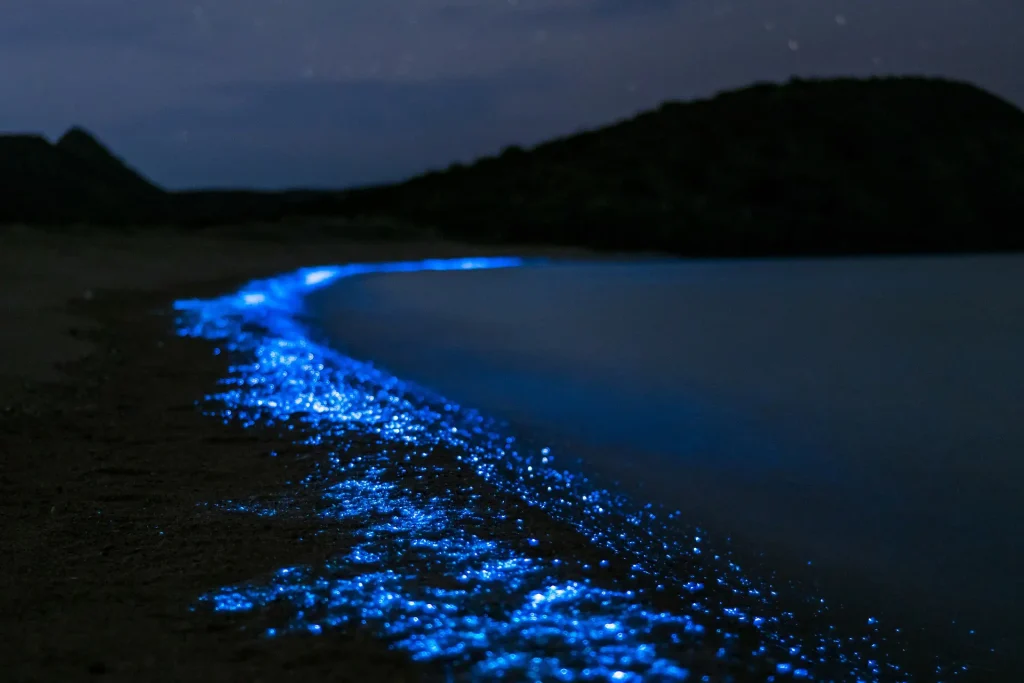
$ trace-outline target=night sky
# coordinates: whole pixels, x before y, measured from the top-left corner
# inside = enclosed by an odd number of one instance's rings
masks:
[[[144,174],[170,188],[209,186],[348,186],[394,179],[496,151],[509,144],[529,144],[624,117],[670,98],[688,99],[762,80],[783,80],[792,75],[930,74],[968,80],[1024,106],[1024,0],[478,0],[209,0],[193,3],[174,0],[4,0],[0,5],[0,132],[41,132],[54,138],[72,124],[84,125]]]

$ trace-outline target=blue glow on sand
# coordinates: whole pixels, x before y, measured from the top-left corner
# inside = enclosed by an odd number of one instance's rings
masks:
[[[901,643],[874,620],[854,632],[838,632],[822,600],[800,617],[783,607],[769,582],[749,575],[674,514],[633,502],[560,464],[552,450],[522,445],[502,424],[318,343],[299,319],[307,293],[345,277],[374,273],[516,267],[525,262],[516,258],[480,258],[311,268],[248,284],[236,293],[212,299],[176,301],[179,334],[215,341],[234,363],[218,392],[201,401],[206,414],[252,427],[288,430],[310,462],[308,473],[270,503],[223,501],[212,504],[226,512],[314,519],[319,533],[338,535],[338,553],[321,565],[285,567],[267,576],[248,577],[199,597],[200,608],[273,617],[265,636],[316,635],[347,626],[368,629],[415,660],[441,662],[459,680],[652,681],[816,680],[877,682],[914,680],[898,663]],[[937,666],[929,674],[954,676],[958,671]]]

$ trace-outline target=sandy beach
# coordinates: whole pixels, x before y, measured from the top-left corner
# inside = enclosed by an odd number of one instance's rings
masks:
[[[324,464],[325,450],[295,440],[309,424],[295,417],[273,428],[249,428],[201,415],[195,403],[231,374],[231,354],[213,355],[211,342],[175,336],[172,301],[230,293],[245,281],[311,265],[497,253],[450,244],[293,244],[185,234],[71,235],[25,230],[6,233],[0,243],[4,324],[0,338],[0,514],[6,559],[0,566],[0,656],[10,680],[293,681],[452,680],[452,671],[441,662],[414,662],[408,652],[396,651],[369,628],[346,626],[312,637],[263,638],[266,628],[282,623],[281,606],[228,614],[195,609],[197,596],[223,586],[265,581],[287,566],[321,564],[366,540],[358,527],[329,527],[310,515],[227,514],[209,504],[229,500],[254,508],[280,498],[283,486]],[[564,557],[555,577],[572,585],[633,586],[660,615],[680,609],[687,597],[658,589],[660,577],[644,578],[608,557],[577,528],[476,477],[457,450],[435,448],[429,478],[396,470],[416,500],[456,499],[477,511],[458,526],[546,563]],[[733,673],[738,681],[763,680],[775,660],[721,659],[718,653],[730,638],[719,628],[701,640],[667,645],[672,660],[698,670]],[[676,569],[678,576],[708,576],[702,600],[718,609],[733,595],[712,580],[728,560],[708,553],[699,562],[690,557]],[[958,680],[994,681],[995,663],[987,661]],[[380,443],[348,443],[352,458],[379,457]],[[911,650],[908,666],[927,671],[929,651]],[[744,647],[759,641],[754,626],[737,627]],[[416,575],[427,584],[444,579],[440,569]]]

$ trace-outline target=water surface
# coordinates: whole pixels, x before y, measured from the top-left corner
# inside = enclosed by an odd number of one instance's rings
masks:
[[[1024,256],[971,256],[780,261],[727,261],[537,265],[518,269],[368,275],[347,279],[312,296],[308,310],[335,347],[484,412],[582,459],[584,468],[619,483],[631,496],[676,510],[785,576],[817,581],[825,597],[866,613],[883,612],[912,626],[923,624],[1011,651],[1024,635],[1020,626],[1024,468]]]

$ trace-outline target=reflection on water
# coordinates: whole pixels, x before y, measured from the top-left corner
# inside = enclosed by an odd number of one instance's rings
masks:
[[[852,632],[831,627],[825,603],[809,599],[788,611],[767,581],[749,576],[674,514],[634,503],[567,469],[549,449],[521,445],[501,424],[314,342],[298,319],[306,293],[343,277],[373,272],[513,267],[523,262],[505,258],[345,266],[310,269],[249,284],[237,293],[215,299],[178,301],[179,334],[213,340],[236,361],[220,390],[201,403],[209,415],[250,426],[295,429],[298,441],[321,454],[304,479],[293,483],[286,497],[267,504],[215,502],[226,513],[315,518],[321,533],[338,533],[338,554],[322,565],[285,567],[268,576],[240,577],[237,584],[212,590],[198,599],[198,608],[275,615],[265,635],[313,634],[348,625],[369,629],[416,660],[442,662],[457,678],[492,679],[505,677],[552,680],[776,680],[911,681],[899,664],[899,632],[871,620]],[[958,671],[935,665],[927,677],[953,677]]]

